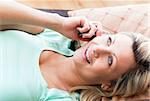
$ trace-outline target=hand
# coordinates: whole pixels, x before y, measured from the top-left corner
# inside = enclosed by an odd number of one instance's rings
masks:
[[[90,40],[90,38],[96,34],[100,34],[101,32],[100,33],[101,27],[101,25],[95,22],[93,22],[93,23],[89,21],[84,17],[67,17],[69,18],[65,18],[65,20],[63,22],[62,27],[58,30],[60,30],[59,32],[63,34],[65,36],[71,39],[76,40],[81,40],[86,41]],[[79,35],[80,32],[82,35]]]
[[[99,36],[103,33],[103,31],[101,23],[100,23],[96,21],[91,21],[89,22],[90,26],[90,30],[87,32],[85,32],[81,29],[83,28],[78,28],[79,32],[79,36],[81,39],[81,40],[85,41],[89,41],[93,39],[94,37]]]

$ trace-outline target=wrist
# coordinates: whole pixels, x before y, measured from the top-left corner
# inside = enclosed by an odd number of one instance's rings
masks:
[[[49,15],[51,16],[49,17],[50,19],[49,18],[48,28],[49,28],[58,32],[61,32],[61,28],[62,29],[65,18],[65,17],[59,15],[59,14],[54,13]]]
[[[58,15],[58,20],[59,24],[56,30],[58,32],[63,34],[64,26],[65,23],[67,18],[62,16]]]

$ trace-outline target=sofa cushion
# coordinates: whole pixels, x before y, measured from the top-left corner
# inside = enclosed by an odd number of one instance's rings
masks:
[[[103,29],[104,29],[111,32],[112,33],[123,32],[121,31],[130,32],[135,32],[144,34],[146,36],[150,37],[150,20],[147,19],[150,18],[150,4],[142,4],[140,5],[133,5],[121,6],[113,7],[97,8],[85,9],[70,11],[68,12],[69,16],[84,16],[88,19],[95,21],[98,21],[102,23]]]

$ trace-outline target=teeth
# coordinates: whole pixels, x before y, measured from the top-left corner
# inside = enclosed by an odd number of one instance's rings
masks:
[[[86,59],[89,64],[90,64],[89,54],[88,53],[88,48],[86,51]]]
[[[87,58],[89,61],[89,55],[87,51]]]

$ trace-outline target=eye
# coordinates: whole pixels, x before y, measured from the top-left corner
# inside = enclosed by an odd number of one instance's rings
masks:
[[[112,38],[110,37],[108,37],[107,41],[107,45],[110,46],[112,42]]]
[[[108,56],[108,65],[111,66],[113,62],[113,56]]]

